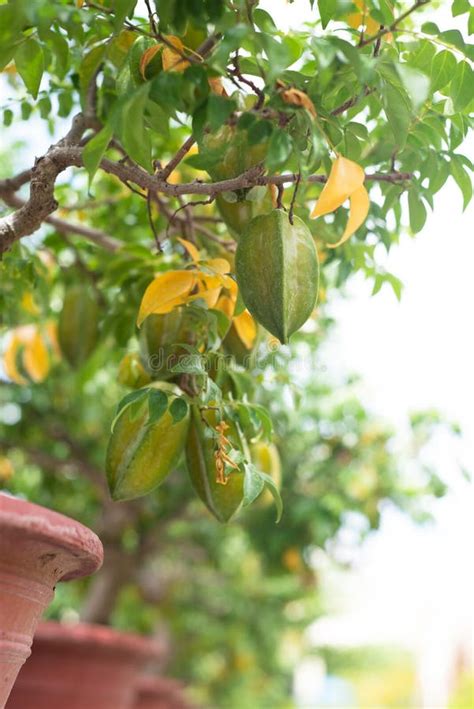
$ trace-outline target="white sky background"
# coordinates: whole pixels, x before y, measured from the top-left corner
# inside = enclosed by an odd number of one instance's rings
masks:
[[[402,280],[404,287],[401,304],[387,285],[373,298],[370,285],[361,278],[352,279],[345,298],[334,302],[330,311],[338,323],[321,362],[334,372],[356,372],[362,375],[361,396],[368,407],[403,431],[410,411],[436,408],[449,419],[460,422],[464,433],[458,445],[447,439],[437,440],[430,453],[442,478],[454,488],[450,495],[434,504],[435,524],[420,528],[392,509],[384,513],[381,530],[371,535],[359,553],[355,571],[350,578],[335,575],[328,583],[327,593],[340,599],[341,616],[325,618],[310,631],[315,643],[333,642],[340,646],[382,642],[410,647],[420,659],[420,678],[425,706],[445,706],[452,654],[459,642],[472,643],[474,624],[472,612],[474,593],[472,542],[474,538],[472,486],[460,479],[458,460],[474,473],[474,338],[472,309],[474,302],[474,251],[472,206],[463,214],[460,192],[451,177],[435,198],[435,212],[429,214],[424,230],[413,239],[405,234],[387,258],[383,248],[377,255],[380,263]],[[270,12],[280,28],[299,27],[312,16],[309,1],[264,0],[260,5]],[[448,2],[440,9],[424,13],[424,20],[434,20],[447,29],[459,27],[459,18],[452,19]]]

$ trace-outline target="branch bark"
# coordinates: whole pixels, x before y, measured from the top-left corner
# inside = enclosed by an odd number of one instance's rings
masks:
[[[68,167],[83,167],[82,149],[78,144],[87,126],[86,122],[80,113],[75,119],[71,130],[67,136],[49,149],[44,157],[37,160],[30,174],[30,197],[16,211],[0,220],[0,254],[9,249],[15,241],[36,231],[44,221],[48,220],[60,230],[83,235],[110,250],[118,249],[118,242],[111,241],[112,237],[86,227],[81,227],[49,217],[58,205],[54,197],[54,185],[59,174]],[[146,191],[165,194],[174,197],[193,194],[214,197],[223,191],[234,191],[260,185],[293,183],[298,180],[298,174],[290,173],[279,175],[264,175],[263,166],[256,166],[234,178],[211,183],[205,183],[197,180],[189,183],[170,184],[158,173],[153,175],[134,163],[116,162],[104,157],[100,164],[102,170],[119,178],[124,184],[133,183]],[[366,175],[366,181],[381,181],[395,183],[406,181],[413,176],[409,173],[392,172],[387,174],[371,173]],[[12,186],[18,186],[27,182],[28,170],[9,180],[0,181],[0,194],[12,196]],[[327,179],[325,175],[313,175],[306,179],[310,183],[324,184]]]
[[[53,216],[49,216],[44,219],[45,222],[51,225],[61,234],[74,234],[82,236],[98,246],[108,251],[113,252],[117,251],[122,246],[121,242],[108,234],[92,227],[77,223],[67,221]],[[7,205],[18,209],[24,207],[26,202],[11,192],[3,191],[0,186],[0,196]]]

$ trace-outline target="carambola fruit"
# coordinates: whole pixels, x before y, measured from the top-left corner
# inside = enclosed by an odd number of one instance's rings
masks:
[[[145,495],[162,483],[177,463],[184,448],[189,425],[189,410],[181,420],[175,422],[170,412],[169,408],[181,393],[178,388],[165,382],[156,382],[148,386],[152,390],[160,390],[168,395],[168,408],[156,422],[148,424],[149,412],[148,395],[123,409],[116,422],[110,437],[106,457],[106,472],[111,495],[114,500],[125,500]]]
[[[300,218],[294,216],[292,225],[287,213],[280,209],[275,209],[268,213],[254,217],[240,237],[236,254],[236,274],[239,287],[244,303],[254,318],[283,343],[287,343],[290,336],[306,322],[314,308],[317,298],[319,278],[319,269],[317,253],[312,236],[308,228]]]

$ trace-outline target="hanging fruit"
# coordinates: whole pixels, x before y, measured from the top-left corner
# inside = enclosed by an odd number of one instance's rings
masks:
[[[177,363],[180,356],[187,353],[178,343],[192,342],[193,332],[191,325],[189,311],[186,314],[185,307],[178,307],[168,313],[160,315],[152,314],[145,319],[141,328],[139,340],[140,344],[140,357],[145,370],[155,379],[168,379],[173,376],[171,369]]]
[[[247,130],[239,129],[234,126],[225,125],[213,133],[205,133],[199,145],[199,152],[211,158],[215,155],[215,160],[207,169],[213,180],[223,180],[235,177],[263,162],[266,156],[269,141],[264,141],[254,144],[249,143]],[[244,198],[246,190],[242,190],[243,194],[237,194],[240,199]]]
[[[111,495],[114,500],[125,500],[145,495],[161,484],[177,463],[184,448],[189,425],[189,409],[178,388],[165,382],[158,382],[132,393],[133,398],[127,401],[116,418],[109,441],[106,457],[106,472]]]
[[[249,455],[246,442],[233,422],[220,421],[215,410],[202,410],[196,406],[192,406],[191,421],[186,446],[186,460],[189,473],[195,491],[211,512],[219,521],[226,522],[236,515],[242,506],[244,495],[244,475],[240,468],[228,457],[231,448]],[[229,471],[227,475],[225,468],[227,464]]]
[[[98,337],[98,324],[99,310],[97,301],[92,295],[89,289],[83,286],[74,286],[67,290],[64,298],[63,305],[58,324],[58,338],[60,348],[65,358],[73,368],[80,367],[88,358],[95,348]]]
[[[287,213],[280,209],[274,209],[270,213],[255,217],[241,236],[236,253],[236,272],[239,288],[245,304],[253,317],[283,343],[287,343],[290,336],[306,322],[314,308],[317,298],[319,278],[318,256],[311,233],[303,221],[295,215],[291,224]]]

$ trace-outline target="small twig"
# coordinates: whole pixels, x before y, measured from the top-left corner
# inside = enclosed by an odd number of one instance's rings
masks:
[[[174,156],[161,171],[158,172],[159,179],[166,180],[173,171],[177,166],[184,158],[194,144],[196,139],[191,135],[186,140],[181,147]]]
[[[277,186],[277,190],[276,205],[278,209],[284,209],[283,202],[282,202],[284,190],[284,186],[283,183],[278,185]]]
[[[375,91],[375,88],[365,87],[362,93],[347,100],[331,112],[331,116],[337,116],[356,105],[361,99],[369,95]]]
[[[142,193],[141,191],[133,187],[128,180],[123,180],[123,182],[126,186],[129,189],[134,193],[138,195],[142,198],[146,200],[148,199],[148,198],[147,194]]]
[[[380,29],[377,33],[364,39],[359,45],[361,47],[365,46],[373,42],[376,42],[385,35],[396,30],[399,23],[404,20],[415,11],[421,7],[429,3],[432,0],[418,0],[414,4],[398,17],[389,25]]]
[[[186,217],[184,221],[189,226],[190,215],[188,214],[188,210],[200,205],[205,205],[209,204],[213,202],[215,198],[214,196],[210,196],[207,200],[203,200],[188,202],[184,203],[181,199],[180,202],[180,206],[168,217],[168,221],[167,236],[169,232],[169,228],[173,222],[177,220],[182,221],[177,216],[180,211],[185,210]],[[193,232],[193,226],[191,230]],[[192,222],[192,216],[191,219]]]
[[[157,34],[157,29],[152,10],[150,4],[149,0],[145,0],[145,4],[147,9],[150,25],[151,30],[153,34]]]
[[[154,223],[151,204],[151,200],[152,200],[150,191],[148,191],[147,196],[147,211],[149,223],[154,237],[155,242],[158,252],[162,253],[162,248],[158,234]]]
[[[376,40],[373,53],[373,57],[377,57],[378,56],[380,52],[381,44],[382,37],[380,37]],[[384,29],[384,25],[381,25],[380,28],[382,30]]]
[[[239,55],[237,50],[232,60],[234,70],[228,70],[229,77],[232,81],[232,77],[237,77],[240,82],[250,87],[257,96],[257,100],[253,108],[253,109],[258,111],[263,105],[265,100],[265,95],[263,91],[252,81],[243,76],[241,72],[240,66]],[[233,83],[237,83],[234,80]]]
[[[298,189],[300,184],[301,178],[301,172],[299,172],[296,180],[290,205],[289,214],[289,220],[291,225],[293,225],[293,215],[296,197]]]

